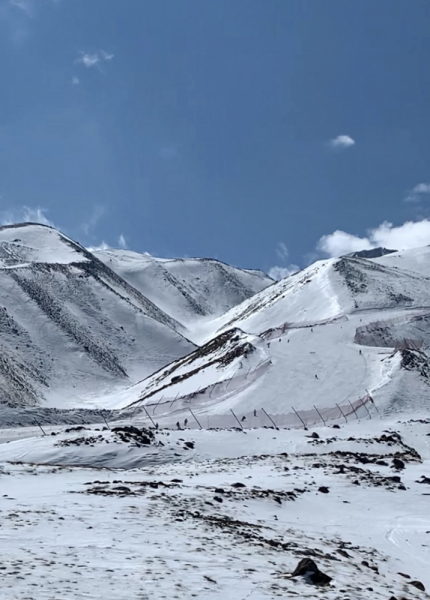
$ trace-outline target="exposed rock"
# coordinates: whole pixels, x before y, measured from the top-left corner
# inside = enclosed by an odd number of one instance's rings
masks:
[[[425,586],[419,581],[415,580],[413,581],[407,582],[411,585],[422,591],[425,591]]]
[[[311,583],[317,585],[325,585],[329,583],[332,579],[331,577],[320,571],[316,564],[311,558],[305,558],[300,561],[291,575],[291,577],[304,576],[308,583]]]

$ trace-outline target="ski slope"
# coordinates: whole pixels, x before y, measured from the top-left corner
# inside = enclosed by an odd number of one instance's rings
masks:
[[[286,323],[314,323],[361,311],[402,309],[429,307],[430,269],[425,275],[411,269],[406,270],[376,262],[382,260],[390,261],[391,254],[379,259],[370,259],[346,257],[319,261],[300,272],[284,279],[255,295],[200,329],[200,339],[206,339],[218,332],[230,327],[238,327],[250,333],[260,333],[271,327],[279,327]],[[430,265],[430,252],[421,252],[422,261]],[[417,262],[415,254],[405,263],[411,265]]]

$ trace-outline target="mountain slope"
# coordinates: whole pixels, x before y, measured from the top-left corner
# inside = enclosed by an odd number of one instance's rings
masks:
[[[273,280],[261,271],[242,270],[212,259],[162,259],[143,254],[122,250],[104,250],[93,253],[102,261],[136,289],[174,319],[186,327],[188,336],[193,337],[193,330],[199,323],[219,316],[248,298],[272,284]]]
[[[430,277],[430,246],[426,246],[418,248],[394,252],[380,257],[374,258],[373,261],[384,266],[410,271],[421,274],[425,277]]]
[[[398,309],[418,307],[430,307],[430,268],[425,276],[417,271],[403,269],[379,263],[380,260],[389,262],[394,253],[375,260],[349,257],[319,261],[296,274],[282,280],[235,307],[207,326],[205,334],[209,336],[212,331],[222,331],[229,327],[239,327],[250,333],[259,333],[271,327],[278,327],[286,323],[315,322],[330,319],[360,311]],[[425,260],[430,266],[430,252],[423,257],[422,271],[425,271]],[[405,265],[417,262],[413,258],[405,259]]]
[[[293,410],[305,411],[307,418],[320,420],[314,406],[331,418],[340,414],[336,404],[352,409],[350,403],[360,402],[370,392],[380,408],[390,413],[405,410],[425,410],[430,388],[430,279],[415,271],[385,266],[367,259],[346,257],[319,262],[304,270],[271,286],[207,325],[208,342],[196,352],[153,375],[118,399],[116,406],[126,406],[139,400],[146,404],[157,404],[157,419],[162,423],[172,424],[182,415],[188,418],[188,404],[198,416],[209,419],[213,426],[234,426],[231,408],[246,418],[248,423],[261,424],[261,407],[276,417],[278,423],[285,425],[301,425]],[[232,335],[236,345],[250,344],[253,352],[238,353],[235,361],[227,366],[215,362],[220,353],[228,353]],[[214,329],[219,334],[212,339]]]
[[[181,326],[82,247],[54,229],[39,224],[25,224],[0,228],[0,380],[1,386],[0,401],[18,404],[35,403],[42,399],[59,405],[96,394],[115,387],[132,383],[194,349],[194,345],[177,332]]]

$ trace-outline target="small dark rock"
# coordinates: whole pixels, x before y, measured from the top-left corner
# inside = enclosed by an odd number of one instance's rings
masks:
[[[400,470],[405,468],[405,463],[401,460],[397,458],[393,458],[392,462],[392,466],[396,469]]]
[[[422,591],[425,591],[425,586],[419,581],[415,580],[413,581],[407,582],[411,585]]]
[[[325,486],[320,486],[318,489],[318,491],[325,494],[329,493],[329,488]]]
[[[320,571],[316,564],[311,558],[305,558],[300,561],[291,575],[291,577],[304,576],[307,580],[307,581],[316,585],[321,584],[325,585],[329,583],[332,579],[332,578]]]
[[[240,482],[237,482],[230,485],[233,487],[236,488],[242,488],[246,487],[246,485]]]
[[[221,503],[223,502],[223,499],[222,498],[218,496],[214,496],[214,498],[213,499],[218,502]]]

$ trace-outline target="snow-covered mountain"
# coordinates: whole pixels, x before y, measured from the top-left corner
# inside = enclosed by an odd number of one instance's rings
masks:
[[[179,332],[182,328],[178,323],[76,242],[52,228],[37,224],[23,224],[0,228],[0,401],[14,404],[33,404],[43,399],[59,407],[114,389],[119,385],[129,385],[193,350],[195,346]]]
[[[101,251],[95,255],[52,228],[30,224],[0,229],[0,262],[1,297],[0,324],[2,400],[16,405],[42,403],[58,407],[102,407],[111,409],[155,405],[160,423],[171,424],[188,413],[191,404],[198,415],[222,419],[234,410],[249,418],[262,407],[288,422],[291,411],[330,410],[334,405],[358,401],[370,392],[388,412],[412,404],[422,408],[429,393],[430,305],[430,247],[388,254],[370,259],[350,256],[318,262],[292,276],[274,283],[261,272],[240,270],[209,259],[159,259],[126,251]]]
[[[420,248],[398,251],[374,259],[374,262],[388,267],[415,272],[420,274],[427,278],[430,278],[430,246],[426,246]]]
[[[155,405],[159,421],[171,424],[188,413],[189,405],[201,417],[220,417],[216,424],[231,423],[231,408],[257,424],[260,417],[253,421],[253,412],[263,408],[287,423],[295,419],[293,410],[316,412],[314,406],[327,414],[338,413],[337,404],[349,406],[370,394],[388,412],[425,408],[430,390],[430,279],[419,272],[430,264],[430,247],[404,252],[398,260],[397,253],[373,260],[347,257],[322,261],[263,290],[200,329],[200,334],[208,340],[199,350],[179,360],[131,388],[123,396],[109,398],[107,406],[123,406],[141,404]],[[406,268],[379,264],[380,259],[387,262],[401,260]],[[229,362],[219,360],[221,356],[233,354],[235,359]]]
[[[267,288],[264,276],[222,267],[229,275],[219,274],[217,261],[164,262],[121,253],[104,253],[102,261],[59,232],[36,224],[0,229],[0,400],[10,406],[0,406],[0,455],[2,534],[10,542],[3,560],[4,598],[52,597],[133,598],[181,597],[270,600],[276,597],[372,600],[430,599],[428,490],[430,461],[428,408],[430,391],[430,247],[372,258],[348,257],[320,262]],[[184,330],[201,343],[198,348],[183,336]],[[243,294],[247,298],[234,307],[230,305]]]
[[[142,294],[174,319],[183,325],[188,336],[192,339],[194,330],[198,324],[220,316],[230,309],[262,290],[273,284],[273,280],[261,271],[239,269],[213,259],[198,259],[194,258],[178,259],[164,259],[124,250],[104,250],[93,252],[97,257]]]
[[[212,322],[206,331],[219,331],[229,327],[239,327],[251,333],[259,333],[271,327],[278,327],[290,322],[297,323],[320,321],[358,312],[394,309],[407,309],[430,306],[429,294],[430,286],[430,247],[426,248],[387,255],[373,260],[361,258],[345,257],[320,261],[297,273],[280,281],[243,302]],[[399,268],[396,264],[402,264],[405,268]]]

